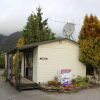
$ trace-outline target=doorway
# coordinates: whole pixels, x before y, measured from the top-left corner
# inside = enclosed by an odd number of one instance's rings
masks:
[[[32,80],[33,74],[33,50],[30,50],[24,53],[24,77],[30,80]]]

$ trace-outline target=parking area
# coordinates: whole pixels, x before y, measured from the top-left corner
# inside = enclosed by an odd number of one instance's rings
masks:
[[[0,100],[100,100],[100,88],[89,89],[85,90],[75,93],[70,94],[60,93],[47,93],[37,90],[31,90],[20,92],[16,91],[13,87],[8,84],[10,83],[6,83],[0,76]]]

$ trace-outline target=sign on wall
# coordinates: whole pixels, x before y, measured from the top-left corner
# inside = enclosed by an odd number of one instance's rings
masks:
[[[72,70],[70,69],[62,69],[61,72],[61,85],[66,85],[64,86],[71,85],[73,84],[71,82],[72,78]]]
[[[47,60],[49,59],[45,57],[41,57],[40,60]]]

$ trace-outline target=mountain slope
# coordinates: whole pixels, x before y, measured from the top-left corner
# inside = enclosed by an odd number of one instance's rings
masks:
[[[7,36],[0,34],[0,41],[1,41],[7,37]]]
[[[6,52],[16,47],[16,44],[18,40],[21,36],[21,32],[16,32],[12,34],[7,37],[5,38],[7,39],[3,39],[0,45],[0,52]]]
[[[0,34],[0,45],[3,41],[4,40],[8,37],[7,36]]]

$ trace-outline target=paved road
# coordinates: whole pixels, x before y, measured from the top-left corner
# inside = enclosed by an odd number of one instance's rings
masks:
[[[17,91],[7,83],[5,82],[0,78],[0,100],[100,100],[100,88],[90,89],[81,91],[81,92],[69,94],[55,94],[45,93],[41,91],[36,90],[19,92]]]

